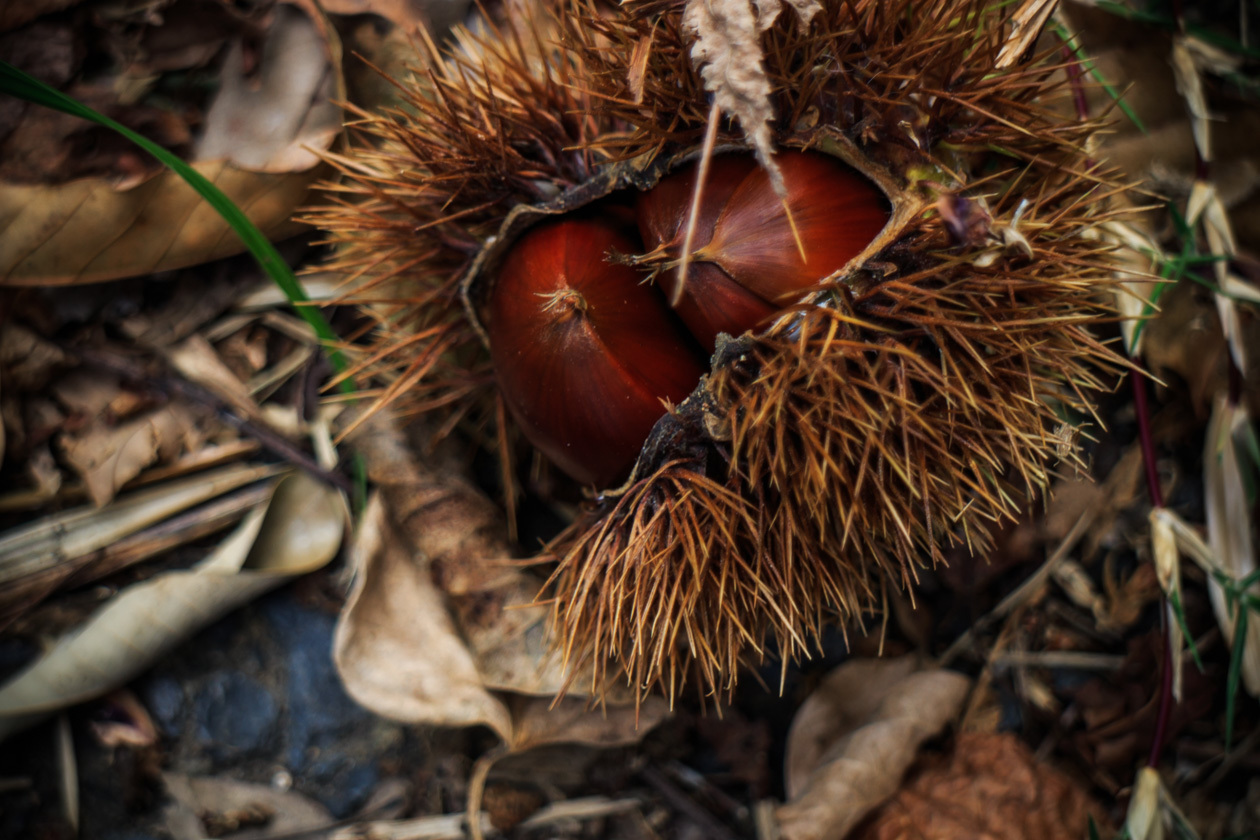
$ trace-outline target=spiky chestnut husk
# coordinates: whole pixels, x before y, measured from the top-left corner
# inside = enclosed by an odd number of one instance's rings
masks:
[[[693,672],[707,690],[731,687],[742,661],[759,656],[772,638],[785,659],[808,654],[827,620],[851,621],[876,604],[887,581],[910,587],[921,565],[944,561],[943,548],[961,542],[982,550],[990,524],[1015,515],[1023,499],[1044,489],[1061,437],[1055,434],[1062,409],[1087,411],[1098,368],[1114,358],[1088,331],[1113,268],[1092,230],[1110,212],[1107,198],[1120,188],[1089,160],[1085,146],[1096,127],[1054,108],[1060,90],[1052,53],[997,69],[1013,11],[978,0],[857,0],[825,4],[806,32],[787,15],[762,36],[781,146],[817,149],[841,157],[880,185],[893,203],[893,220],[876,241],[817,294],[759,334],[719,344],[708,379],[653,430],[629,486],[603,495],[547,550],[560,561],[549,583],[556,637],[573,664],[594,663],[594,690],[616,677],[673,694]],[[458,52],[444,58],[430,46],[427,69],[402,88],[409,109],[361,117],[359,150],[339,160],[345,201],[311,215],[342,249],[334,269],[349,275],[377,318],[380,343],[357,370],[384,377],[381,406],[405,396],[417,410],[442,411],[483,424],[500,418],[479,332],[486,290],[513,239],[543,216],[562,214],[622,188],[647,189],[701,140],[709,108],[676,2],[630,2],[609,13],[557,0],[557,5],[478,38],[462,33]],[[741,133],[728,125],[720,142],[738,145]],[[646,48],[646,67],[630,66]],[[641,69],[642,90],[629,88]]]

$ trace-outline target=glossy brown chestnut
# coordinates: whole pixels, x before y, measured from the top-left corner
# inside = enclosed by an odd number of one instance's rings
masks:
[[[817,152],[783,151],[776,156],[788,193],[791,222],[766,173],[749,154],[720,155],[713,158],[699,209],[692,257],[678,313],[698,340],[711,350],[719,331],[737,335],[758,325],[861,252],[883,228],[890,215],[890,203],[878,188],[865,177],[835,158]],[[660,247],[669,261],[680,259],[697,169],[693,164],[661,180],[654,189],[639,195],[636,209],[639,228],[649,252]],[[669,267],[659,273],[659,281],[666,294],[672,296],[677,273]]]
[[[569,218],[535,227],[514,244],[499,272],[488,307],[491,354],[502,394],[529,440],[567,474],[586,484],[607,488],[626,476],[653,425],[664,414],[663,399],[679,403],[694,389],[704,369],[699,352],[656,289],[642,283],[642,274],[631,267],[608,263],[608,252],[633,253],[639,245],[606,218]]]

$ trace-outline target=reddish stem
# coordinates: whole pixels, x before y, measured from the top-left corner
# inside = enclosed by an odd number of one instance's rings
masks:
[[[1164,651],[1159,700],[1158,715],[1147,766],[1154,768],[1158,765],[1166,739],[1173,703],[1173,676],[1175,664],[1173,660],[1173,646],[1170,641],[1170,635],[1172,631],[1171,622],[1167,621],[1167,610],[1164,610]]]
[[[1061,49],[1066,62],[1066,70],[1078,118],[1084,120],[1088,118],[1089,113],[1087,100],[1082,80],[1083,76],[1079,61],[1066,41]]]
[[[1156,455],[1150,427],[1150,415],[1147,398],[1146,383],[1146,372],[1139,367],[1129,372],[1134,396],[1134,404],[1149,496],[1152,506],[1158,508],[1164,506],[1158,473]],[[1135,365],[1140,364],[1137,359],[1132,359]]]

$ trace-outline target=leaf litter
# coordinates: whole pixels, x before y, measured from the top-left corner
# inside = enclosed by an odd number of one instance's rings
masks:
[[[1137,773],[1155,723],[1161,637],[1150,622],[1182,620],[1153,606],[1158,588],[1151,555],[1169,556],[1169,534],[1179,556],[1160,565],[1167,583],[1179,572],[1188,636],[1208,660],[1209,674],[1183,660],[1183,700],[1168,727],[1180,764],[1211,771],[1221,696],[1229,614],[1204,596],[1226,556],[1234,582],[1244,579],[1248,449],[1244,434],[1255,389],[1218,411],[1231,357],[1240,369],[1254,359],[1254,283],[1240,266],[1253,239],[1240,220],[1247,205],[1246,152],[1231,152],[1230,137],[1250,131],[1220,99],[1214,76],[1238,69],[1189,38],[1143,43],[1167,84],[1151,96],[1141,84],[1130,92],[1152,139],[1137,139],[1122,123],[1113,148],[1178,197],[1211,254],[1236,257],[1225,274],[1220,259],[1196,272],[1226,293],[1190,291],[1185,330],[1174,328],[1177,298],[1160,297],[1163,314],[1142,331],[1142,349],[1161,378],[1155,436],[1170,500],[1195,491],[1194,469],[1202,467],[1207,540],[1195,528],[1194,503],[1175,502],[1185,517],[1150,519],[1139,496],[1141,455],[1103,439],[1094,472],[1111,480],[1100,490],[1062,482],[1054,509],[1035,516],[1009,555],[971,578],[963,605],[950,602],[951,578],[941,575],[941,602],[918,605],[932,619],[915,631],[895,622],[889,646],[942,648],[941,626],[984,615],[993,595],[1041,564],[1042,550],[1074,540],[1074,548],[1014,608],[981,627],[957,667],[982,669],[966,732],[950,734],[964,707],[956,673],[920,671],[923,686],[874,675],[911,660],[853,664],[874,670],[841,679],[816,668],[791,699],[799,711],[787,744],[790,764],[784,805],[766,800],[751,809],[795,837],[861,823],[850,837],[922,836],[1061,836],[1038,819],[1053,802],[1076,837],[1083,813],[1101,813],[1081,795],[1081,783],[1050,768],[1045,753],[1085,768],[1094,790],[1115,797],[1095,825],[1119,824],[1132,782],[1134,828],[1166,822],[1186,789]],[[611,745],[641,741],[656,725],[667,739],[679,731],[662,708],[589,710],[580,698],[551,707],[559,671],[540,659],[542,627],[531,604],[533,581],[517,564],[481,492],[410,441],[372,457],[372,446],[391,436],[376,429],[361,450],[379,490],[357,520],[351,560],[354,582],[337,634],[338,664],[352,695],[392,717],[439,726],[487,725],[509,753],[489,766],[484,809],[469,822],[457,805],[408,819],[377,819],[340,829],[344,836],[461,836],[474,823],[490,834],[507,807],[488,791],[520,791],[499,770],[515,759],[547,784],[543,751],[568,743]],[[78,529],[113,528],[116,510],[152,486],[158,499],[183,473],[257,452],[238,430],[197,417],[148,440],[93,491],[88,462],[76,464],[65,444],[89,435],[102,436],[165,411],[189,412],[182,399],[163,407],[126,377],[61,388],[56,402],[36,396],[78,361],[52,329],[12,334],[8,322],[0,336],[0,368],[8,475],[22,475],[24,501],[104,502],[78,510],[64,539],[77,540]],[[164,374],[197,383],[225,410],[298,438],[309,431],[313,412],[290,388],[312,361],[309,333],[291,334],[239,307],[227,313],[186,293],[182,307],[122,319],[124,335],[165,364]],[[606,820],[632,836],[660,836],[680,824],[749,832],[751,798],[719,771],[696,772],[681,762],[702,761],[676,748],[668,774],[629,776],[629,785],[666,784],[622,798],[571,798],[573,787],[524,798],[525,823],[565,835],[582,820]],[[693,2],[696,32],[711,50],[706,82],[751,138],[772,112],[756,92],[760,23],[782,13],[777,3],[726,5],[736,24],[721,24]],[[251,826],[274,834],[285,809],[256,785],[236,805],[228,793],[210,795],[211,807],[183,806],[186,837]],[[1205,114],[1226,117],[1211,125],[1214,183],[1202,186],[1190,173],[1196,131],[1171,89],[1175,55],[1192,62],[1202,80]],[[1135,278],[1166,268],[1175,238],[1155,223],[1150,231],[1128,232]],[[110,537],[84,540],[79,559],[150,533],[186,503],[165,513],[145,513]],[[1201,422],[1230,427],[1229,435],[1204,435],[1201,464],[1175,451],[1195,427],[1194,407]],[[1076,26],[1103,75],[1123,86],[1128,80],[1093,38],[1101,27]],[[908,761],[885,765],[863,754],[848,767],[846,748],[874,734],[877,754],[896,753]],[[1039,757],[992,728],[1014,716],[1031,741],[1044,734]],[[799,819],[811,783],[844,796],[817,796],[815,819]],[[722,752],[725,764],[766,762],[751,746]],[[1254,731],[1254,711],[1239,702],[1238,734]],[[744,57],[737,74],[723,68],[718,46]],[[368,11],[404,19],[408,10],[372,3]],[[1147,308],[1152,285],[1138,280],[1137,312]],[[876,770],[879,793],[852,794]],[[824,711],[861,704],[839,725]],[[1048,3],[1025,3],[1028,20],[1039,19]],[[29,276],[57,282],[70,276],[59,269]],[[1095,521],[1074,534],[1081,512],[1093,509]],[[888,682],[898,697],[875,701]],[[1245,662],[1255,647],[1234,641]],[[1247,688],[1251,666],[1239,668],[1238,680]],[[433,502],[442,516],[427,518],[424,504]],[[149,59],[155,70],[176,54]]]

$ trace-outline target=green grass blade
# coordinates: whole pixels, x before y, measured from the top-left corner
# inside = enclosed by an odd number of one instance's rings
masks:
[[[312,304],[289,267],[271,243],[230,198],[198,171],[174,154],[124,126],[27,74],[6,62],[0,61],[0,92],[90,121],[113,130],[142,148],[189,183],[231,226],[263,269],[282,290],[293,304],[297,312],[312,328],[324,346],[329,362],[339,374],[347,368],[343,354],[335,347],[339,340],[320,310]],[[355,388],[349,379],[341,380],[340,390],[351,394]]]
[[[1175,593],[1168,598],[1173,608],[1173,612],[1183,637],[1188,645],[1193,660],[1200,673],[1204,673],[1204,666],[1199,654],[1195,641],[1189,630],[1184,611],[1179,594]]]
[[[1226,716],[1225,735],[1225,748],[1227,752],[1232,748],[1237,696],[1242,668],[1242,660],[1247,641],[1247,629],[1250,612],[1245,606],[1240,605],[1237,609],[1237,618],[1234,630],[1233,643],[1227,680]]]

